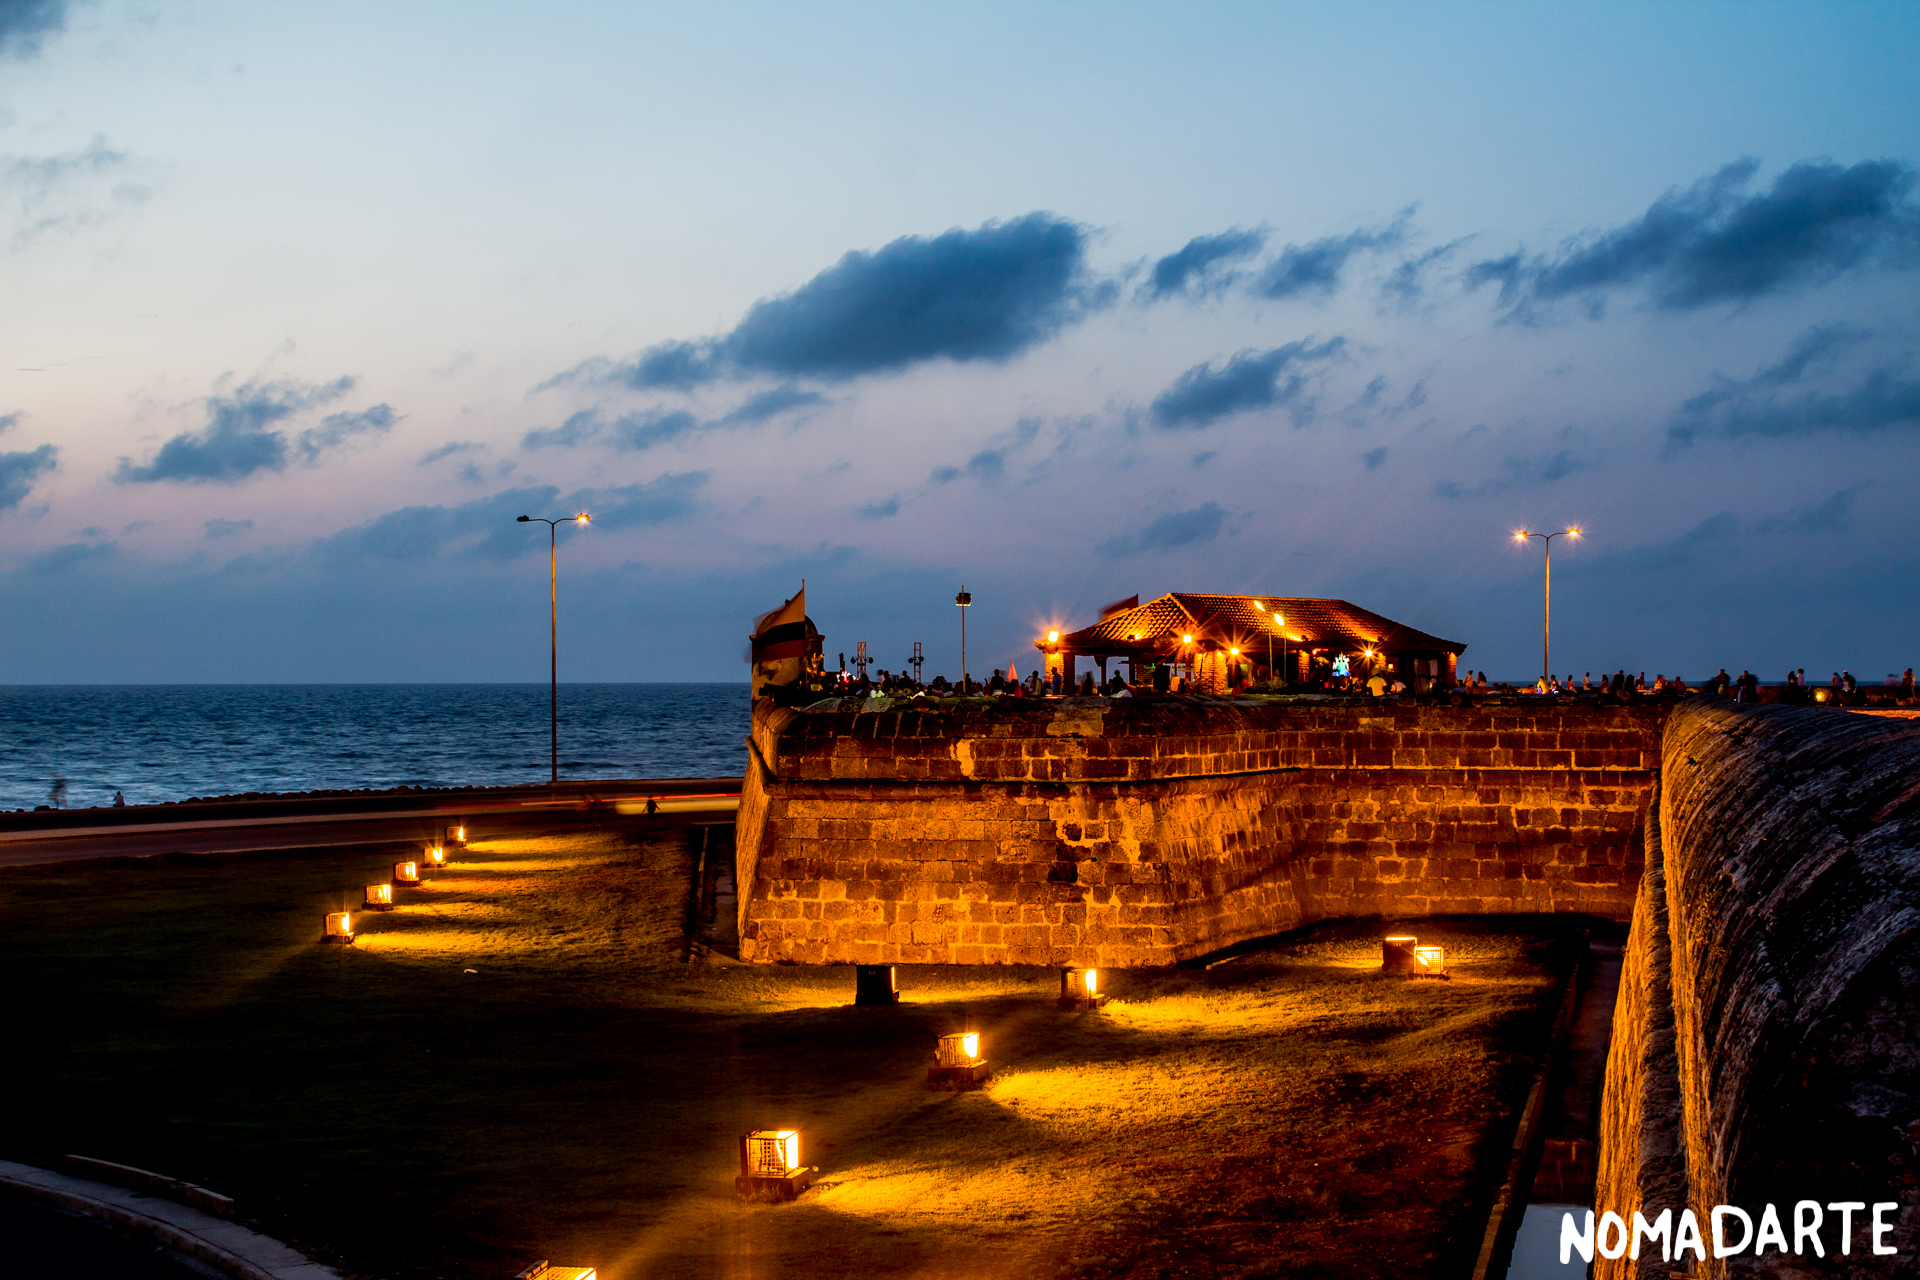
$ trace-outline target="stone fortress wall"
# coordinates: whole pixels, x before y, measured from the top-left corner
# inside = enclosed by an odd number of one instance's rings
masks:
[[[1554,703],[1458,707],[1337,700],[1268,704],[1246,699],[1073,699],[986,701],[943,712],[866,699],[835,699],[804,709],[757,706],[736,839],[742,959],[759,962],[1166,965],[1323,918],[1359,915],[1569,911],[1628,918],[1642,871],[1641,840],[1667,707]]]

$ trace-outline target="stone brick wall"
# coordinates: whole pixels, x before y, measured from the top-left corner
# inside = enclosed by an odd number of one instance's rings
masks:
[[[1229,698],[981,702],[943,713],[848,699],[805,710],[758,706],[738,830],[742,955],[750,961],[1164,965],[1331,915],[1578,911],[1627,918],[1640,874],[1639,838],[1666,708],[1553,704],[1460,708],[1344,702],[1267,705]]]
[[[1850,1254],[1839,1254],[1834,1214],[1827,1215],[1823,1258],[1740,1255],[1668,1266],[1652,1250],[1638,1261],[1596,1259],[1595,1276],[1644,1279],[1682,1270],[1706,1280],[1728,1275],[1880,1277],[1914,1272],[1920,1220],[1920,725],[1833,711],[1698,701],[1676,709],[1665,733],[1658,813],[1627,952],[1605,1087],[1595,1211],[1647,1217],[1691,1207],[1705,1228],[1712,1205],[1740,1205],[1758,1222],[1769,1203],[1789,1222],[1796,1200],[1897,1202],[1896,1257],[1874,1255],[1858,1214]]]

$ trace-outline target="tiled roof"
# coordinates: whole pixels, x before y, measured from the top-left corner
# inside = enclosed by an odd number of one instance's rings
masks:
[[[1143,647],[1188,633],[1228,642],[1256,641],[1270,632],[1274,612],[1285,620],[1276,635],[1284,634],[1289,642],[1318,648],[1355,649],[1370,646],[1391,650],[1463,651],[1466,644],[1438,638],[1342,600],[1186,593],[1171,593],[1061,637],[1062,648]],[[1265,606],[1264,610],[1253,607],[1256,600]]]

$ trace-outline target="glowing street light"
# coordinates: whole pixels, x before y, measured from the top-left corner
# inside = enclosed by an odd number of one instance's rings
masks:
[[[551,784],[557,785],[558,778],[557,755],[557,524],[570,522],[583,527],[590,522],[590,515],[583,511],[566,520],[536,518],[523,515],[517,518],[517,522],[544,522],[550,524],[551,681],[551,759],[552,763]]]
[[[800,1164],[799,1133],[794,1130],[756,1130],[743,1135],[739,1139],[739,1174],[735,1180],[736,1194],[743,1198],[790,1200],[806,1189],[815,1170]]]
[[[970,691],[970,683],[966,658],[966,630],[965,625],[966,611],[973,601],[971,593],[966,590],[963,584],[955,599],[955,603],[960,609],[960,630],[962,673],[962,695]]]
[[[1516,544],[1523,544],[1532,538],[1541,538],[1545,546],[1545,580],[1543,626],[1543,680],[1550,680],[1551,551],[1551,539],[1558,536],[1567,536],[1577,541],[1582,533],[1577,526],[1550,533],[1534,532],[1519,529],[1513,534]]]

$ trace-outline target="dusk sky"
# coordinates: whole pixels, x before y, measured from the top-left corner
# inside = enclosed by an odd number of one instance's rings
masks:
[[[0,0],[0,683],[546,680],[548,544],[513,518],[593,511],[593,527],[559,534],[562,680],[743,680],[750,622],[805,582],[830,662],[863,639],[888,669],[923,641],[932,673],[958,674],[956,589],[968,586],[970,667],[1031,666],[1038,629],[1092,622],[1104,601],[1181,590],[1340,597],[1469,646],[1462,665],[1519,680],[1539,674],[1541,554],[1510,531],[1580,524],[1588,540],[1555,548],[1555,671],[1851,671],[1873,683],[1920,660],[1920,8],[1886,5],[250,4]]]

